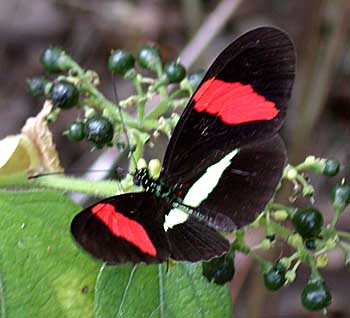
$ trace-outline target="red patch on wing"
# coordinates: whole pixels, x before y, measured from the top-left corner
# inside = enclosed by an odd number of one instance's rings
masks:
[[[270,120],[274,118],[278,115],[279,111],[276,107],[274,102],[268,101],[262,96],[255,92],[251,85],[244,85],[238,82],[227,82],[213,78],[203,83],[193,97],[195,104],[194,109],[199,112],[205,111],[210,114],[217,114],[225,124],[238,124],[261,120]]]
[[[98,217],[109,229],[115,236],[122,238],[126,240],[131,243],[137,247],[143,252],[148,254],[152,256],[156,256],[157,252],[147,233],[141,224],[131,219],[116,211],[114,206],[110,204],[99,203],[95,205],[92,209],[92,213]]]

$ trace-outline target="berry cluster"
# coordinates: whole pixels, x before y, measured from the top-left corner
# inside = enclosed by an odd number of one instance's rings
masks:
[[[122,50],[115,50],[111,52],[108,61],[108,68],[111,73],[119,75],[133,83],[137,93],[116,105],[100,93],[96,88],[99,82],[97,74],[92,71],[84,71],[61,47],[50,47],[43,51],[40,61],[46,72],[55,77],[51,80],[42,76],[31,78],[28,82],[28,88],[33,96],[43,96],[51,101],[53,106],[53,111],[48,117],[48,121],[55,121],[62,110],[77,107],[83,111],[83,115],[69,125],[64,133],[69,139],[75,142],[87,140],[93,143],[94,147],[99,148],[115,145],[119,148],[125,148],[126,141],[122,139],[124,134],[122,124],[124,120],[127,131],[131,134],[131,140],[134,144],[129,146],[131,150],[141,146],[153,136],[157,136],[160,131],[169,135],[176,124],[178,117],[174,112],[168,119],[161,116],[174,108],[185,106],[188,98],[202,79],[203,72],[194,73],[187,76],[185,67],[179,61],[167,63],[163,65],[159,48],[152,46],[144,46],[137,53],[135,58],[130,52]],[[155,107],[154,111],[148,114],[144,113],[145,104],[152,96],[160,93],[161,99],[159,105]],[[117,107],[125,109],[130,106],[137,106],[138,121],[128,115],[124,110],[120,112]],[[155,73],[156,77],[147,77],[142,74],[142,69],[146,69]],[[177,84],[177,89],[171,88],[173,93],[169,95],[169,84]],[[138,144],[138,139],[143,142]]]
[[[203,274],[211,281],[217,284],[223,284],[233,279],[234,269],[233,254],[237,251],[253,256],[261,265],[265,286],[268,290],[275,291],[290,284],[295,280],[297,270],[301,263],[309,264],[311,271],[311,275],[301,295],[301,302],[306,309],[312,311],[322,310],[328,307],[332,301],[331,293],[318,269],[327,266],[327,251],[337,248],[341,248],[344,254],[344,263],[347,268],[350,264],[350,233],[336,230],[335,226],[339,217],[345,210],[350,203],[350,185],[342,181],[333,187],[331,198],[333,205],[334,215],[330,224],[325,224],[323,216],[319,209],[312,206],[304,208],[296,208],[271,202],[252,224],[245,229],[235,231],[236,238],[232,245],[232,250],[228,255],[203,263]],[[339,161],[332,159],[320,159],[313,157],[309,157],[297,167],[287,166],[284,173],[283,180],[292,181],[295,187],[295,196],[312,197],[314,191],[312,186],[307,182],[303,172],[307,170],[329,176],[336,176],[340,169]],[[273,264],[265,260],[254,251],[258,249],[269,249],[276,240],[282,240],[296,250],[290,257],[283,257]],[[253,247],[245,246],[244,237],[246,231],[261,225],[265,227],[266,237],[262,242]]]

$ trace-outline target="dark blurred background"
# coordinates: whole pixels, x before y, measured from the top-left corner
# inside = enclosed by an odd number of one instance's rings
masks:
[[[340,176],[333,178],[312,176],[316,189],[316,203],[328,220],[331,216],[330,189],[343,177],[349,177],[350,167],[350,0],[287,0],[176,0],[172,1],[150,0],[118,1],[106,0],[0,0],[0,119],[0,139],[9,134],[17,134],[28,116],[36,115],[43,103],[27,94],[26,79],[43,73],[39,60],[40,51],[52,44],[62,45],[82,66],[98,71],[101,79],[100,89],[108,96],[112,96],[110,76],[107,71],[106,62],[111,49],[123,48],[135,53],[141,45],[151,42],[160,46],[163,58],[168,61],[181,56],[182,62],[192,70],[205,69],[219,52],[238,35],[257,26],[274,25],[287,31],[295,43],[298,55],[297,76],[286,124],[282,133],[288,149],[290,163],[295,164],[310,154],[322,157],[338,158],[343,166]],[[252,261],[240,255],[236,260],[237,271],[232,286],[235,317],[319,317],[311,313],[306,313],[300,303],[300,294],[308,278],[308,269],[302,267],[294,284],[276,293],[267,292],[263,286],[261,273]],[[348,291],[350,284],[350,272],[344,270],[342,254],[337,251],[329,255],[329,264],[322,272],[333,293],[333,302],[327,317],[350,317],[350,307]],[[65,112],[52,127],[63,165],[82,170],[87,169],[103,152],[89,152],[90,145],[71,143],[61,135],[68,121],[76,119],[75,110]],[[117,87],[121,97],[127,97],[131,88],[126,82],[120,82]],[[347,210],[340,223],[341,228],[350,230],[350,218]],[[281,247],[277,246],[277,250],[269,255],[273,259],[280,256]],[[254,234],[251,239],[256,241],[258,234]]]

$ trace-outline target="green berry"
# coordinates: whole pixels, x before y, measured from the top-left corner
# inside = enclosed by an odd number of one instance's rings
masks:
[[[78,103],[79,99],[79,91],[76,87],[76,86],[69,82],[65,81],[61,81],[54,84],[51,90],[50,95],[50,99],[51,99],[54,106],[59,108],[66,109],[70,108],[74,106]]]
[[[273,242],[274,241],[276,237],[275,238],[275,234],[268,234],[267,236],[266,234],[266,239],[270,241],[271,242]]]
[[[323,217],[319,210],[312,208],[306,208],[304,209],[298,209],[294,215],[293,214],[292,221],[294,226],[297,232],[304,238],[313,238],[317,237],[320,233],[323,225]]]
[[[34,77],[32,78],[27,80],[27,83],[29,91],[33,96],[43,96],[45,95],[46,87],[47,84],[50,83],[48,79],[44,77]]]
[[[326,159],[325,166],[323,172],[324,175],[329,176],[334,176],[338,173],[340,168],[340,164],[338,160],[334,159],[328,159],[327,161]]]
[[[96,147],[100,148],[107,144],[108,144],[112,141],[114,130],[112,123],[106,118],[97,114],[96,116],[88,119],[85,124],[85,138],[91,142],[95,143]]]
[[[192,73],[188,75],[188,80],[190,83],[193,89],[196,89],[198,87],[202,80],[204,76],[204,71],[198,71],[193,73]]]
[[[312,311],[316,311],[321,310],[325,308],[330,305],[332,301],[332,297],[329,289],[322,280],[315,281],[309,281],[308,283],[302,292],[301,298],[303,306],[308,310]]]
[[[135,60],[131,53],[121,50],[117,50],[111,52],[108,62],[108,66],[109,70],[113,73],[118,73],[116,74],[124,75],[126,72],[134,67]]]
[[[64,66],[63,59],[64,55],[65,57],[65,53],[64,50],[60,47],[54,46],[48,48],[43,51],[40,57],[40,61],[44,68],[48,73],[58,73],[66,70],[67,68],[65,64]]]
[[[138,51],[136,59],[138,63],[141,67],[155,71],[157,71],[161,64],[160,52],[159,48],[150,46],[144,46]]]
[[[264,273],[264,283],[266,288],[272,291],[276,291],[282,287],[285,283],[286,282],[285,273],[285,269],[283,265],[278,265],[277,263],[277,265],[271,268],[271,269]]]
[[[84,132],[85,127],[84,123],[80,121],[77,121],[70,124],[65,134],[66,134],[69,139],[73,141],[80,141],[84,139],[85,135],[85,130]]]
[[[186,74],[186,70],[184,66],[180,63],[172,62],[173,63],[166,64],[164,68],[164,73],[169,83],[178,83],[180,82],[185,78]]]
[[[209,281],[219,285],[222,285],[229,281],[233,278],[235,270],[234,265],[234,258],[232,254],[227,254],[220,257],[211,260],[207,262],[202,262],[202,270],[203,274]]]
[[[279,271],[282,273],[285,273],[286,271],[286,265],[282,262],[278,261],[274,267]]]
[[[334,208],[338,211],[343,212],[346,207],[350,202],[350,185],[346,184],[338,184],[333,187],[332,192],[332,199]]]
[[[304,243],[306,248],[313,251],[314,250],[316,250],[316,240],[314,239],[306,239]]]

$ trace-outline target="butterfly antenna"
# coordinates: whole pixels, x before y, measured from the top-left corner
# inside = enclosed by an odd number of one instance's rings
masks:
[[[104,173],[109,170],[107,169],[89,169],[88,171],[84,170],[72,170],[67,173],[69,174],[67,175],[76,174],[82,174],[87,172],[90,173]],[[28,176],[28,179],[35,179],[41,177],[56,175],[66,174],[67,172],[63,171],[57,171],[55,172],[39,173],[37,174]],[[118,173],[120,172],[123,173],[123,170],[119,170]],[[121,167],[120,169],[122,169]]]
[[[117,91],[116,86],[116,78],[113,73],[112,75],[112,79],[114,96],[115,98],[118,111],[122,127],[125,137],[126,142],[129,150],[129,153],[133,162],[135,166],[136,167],[137,167],[137,163],[132,151],[131,151],[129,135],[128,134],[125,123],[121,108],[119,104],[119,100]]]

